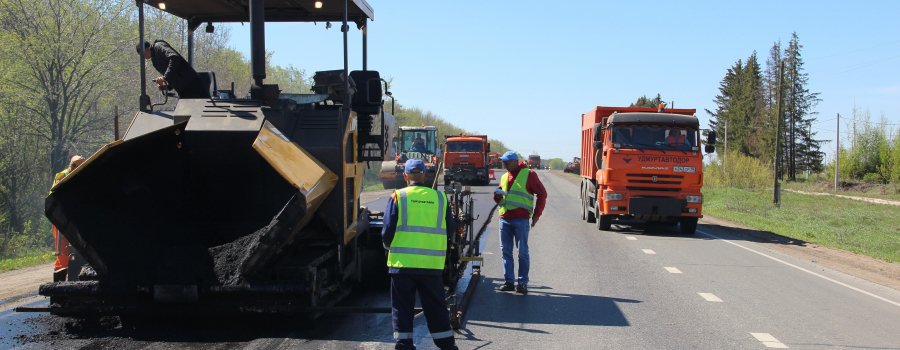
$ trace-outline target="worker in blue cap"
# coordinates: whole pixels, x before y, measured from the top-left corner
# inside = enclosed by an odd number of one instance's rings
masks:
[[[456,231],[458,224],[451,218],[446,196],[428,186],[425,181],[425,163],[418,159],[406,160],[403,176],[409,186],[393,192],[385,211],[382,235],[384,246],[389,251],[387,261],[391,282],[392,327],[396,342],[395,349],[415,349],[413,338],[413,325],[415,301],[418,293],[433,342],[442,350],[457,349],[446,303],[442,274],[445,266],[448,237]]]
[[[508,173],[501,176],[499,188],[495,191],[494,200],[499,205],[500,221],[500,243],[505,283],[497,289],[505,292],[514,290],[518,293],[525,295],[528,291],[530,260],[528,240],[530,229],[535,226],[541,216],[546,203],[547,193],[536,172],[530,170],[525,163],[520,162],[518,155],[512,151],[508,151],[499,157]],[[518,277],[515,276],[514,263],[512,254],[514,245],[518,246],[518,260],[519,264]]]

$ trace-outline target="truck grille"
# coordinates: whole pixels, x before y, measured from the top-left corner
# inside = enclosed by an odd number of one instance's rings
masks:
[[[680,175],[662,174],[626,174],[627,179],[629,184],[645,184],[668,185],[680,185],[684,177]]]

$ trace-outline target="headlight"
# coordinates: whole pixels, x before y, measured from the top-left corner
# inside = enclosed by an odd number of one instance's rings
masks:
[[[702,196],[696,195],[688,195],[690,196],[686,196],[686,202],[689,203],[702,203]]]
[[[623,196],[621,193],[607,192],[605,194],[605,200],[608,201],[615,201],[622,200]]]

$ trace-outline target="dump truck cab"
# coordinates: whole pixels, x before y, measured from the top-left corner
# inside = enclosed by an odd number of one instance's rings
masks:
[[[469,135],[462,134],[458,135],[446,135],[445,149],[443,161],[444,167],[444,183],[447,185],[454,181],[464,184],[477,185],[488,185],[490,181],[488,163],[488,154],[490,151],[490,145],[487,135]]]
[[[703,154],[700,147],[700,128],[694,109],[667,110],[635,107],[598,107],[582,116],[582,197],[583,217],[590,222],[596,221],[599,229],[609,230],[613,220],[629,220],[680,223],[683,234],[694,234],[698,218],[702,217]]]
[[[501,169],[502,167],[502,163],[499,158],[500,158],[500,154],[497,152],[489,152],[488,155],[488,167],[492,169]]]
[[[122,139],[104,146],[55,188],[46,200],[45,214],[85,259],[92,271],[78,281],[51,283],[40,287],[40,294],[51,297],[50,313],[69,316],[157,314],[235,314],[316,313],[340,301],[369,273],[383,273],[384,255],[378,235],[369,229],[370,212],[359,205],[365,162],[384,160],[386,131],[384,119],[377,130],[375,121],[383,117],[381,80],[377,71],[367,70],[365,51],[362,70],[349,71],[345,30],[343,68],[315,72],[313,93],[285,92],[265,81],[265,22],[336,22],[361,28],[364,46],[367,25],[374,12],[364,0],[351,0],[318,8],[314,3],[250,0],[242,7],[229,0],[178,1],[166,2],[138,0],[140,35],[143,42],[144,5],[155,6],[187,22],[189,52],[194,30],[202,23],[249,22],[251,30],[251,58],[253,83],[248,98],[235,98],[236,93],[216,93],[215,78],[209,80],[211,94],[206,98],[180,99],[173,110],[155,110],[146,91],[146,73],[142,65],[140,109]]]
[[[527,166],[531,169],[541,169],[541,157],[538,155],[529,155],[528,158],[527,162]]]

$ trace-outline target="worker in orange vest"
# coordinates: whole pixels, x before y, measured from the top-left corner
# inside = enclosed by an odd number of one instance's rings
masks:
[[[667,138],[667,144],[671,146],[684,146],[686,141],[685,136],[680,130],[676,129],[670,129]]]
[[[69,243],[65,236],[61,235],[58,228],[52,224],[52,230],[54,241],[55,252],[57,257],[54,266],[54,272],[53,277],[54,281],[65,281],[67,274],[67,270],[69,263]],[[70,160],[69,166],[55,175],[53,183],[53,188],[86,160],[83,156],[75,155]]]

